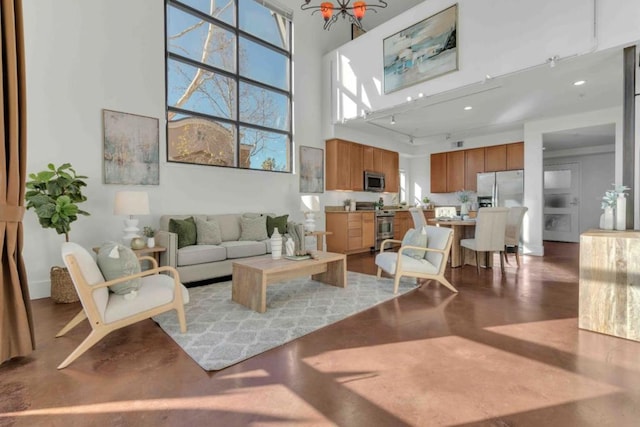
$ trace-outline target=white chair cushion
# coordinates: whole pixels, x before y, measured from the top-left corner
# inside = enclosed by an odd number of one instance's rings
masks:
[[[178,249],[177,256],[177,266],[186,266],[212,262],[225,260],[227,256],[227,252],[224,247],[215,245],[191,245]]]
[[[476,251],[477,250],[476,247],[477,247],[476,243],[476,239],[470,239],[463,239],[460,241],[460,245],[463,247]]]
[[[413,257],[402,256],[402,270],[408,272],[418,272],[426,274],[438,274],[438,268],[426,259],[423,258],[419,259],[411,258]],[[375,259],[375,264],[391,275],[396,273],[398,254],[394,252],[385,252],[377,255]]]
[[[444,250],[446,247],[449,237],[453,232],[451,228],[447,227],[427,226],[426,229],[428,241],[427,246],[428,248]],[[443,254],[441,253],[427,251],[424,256],[430,263],[436,266],[439,266],[442,260]]]
[[[124,295],[110,294],[107,307],[104,314],[104,319],[105,323],[110,323],[139,313],[173,301],[174,297],[174,279],[168,275],[162,274],[154,274],[154,275],[143,277],[136,299],[126,300]],[[182,285],[180,285],[184,304],[189,303],[189,294],[187,289]]]
[[[104,278],[92,256],[88,251],[78,244],[71,242],[62,243],[61,254],[67,268],[70,266],[66,262],[66,256],[70,254],[74,256],[83,275],[86,281],[89,285],[93,285],[105,282]],[[109,295],[108,288],[105,287],[94,291],[92,295],[97,308],[102,318],[104,318],[105,311],[108,301]]]

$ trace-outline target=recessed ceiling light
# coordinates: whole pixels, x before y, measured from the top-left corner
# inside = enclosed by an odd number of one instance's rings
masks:
[[[412,101],[412,97],[411,96],[407,96],[407,99],[406,97],[407,102],[408,102]]]
[[[471,106],[466,106],[465,105],[464,110],[472,110],[473,107]]]
[[[580,86],[585,84],[587,82],[584,80],[578,80],[580,81],[576,81],[572,84],[575,86]]]

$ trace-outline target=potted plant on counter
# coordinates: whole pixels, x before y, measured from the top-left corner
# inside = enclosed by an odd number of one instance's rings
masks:
[[[90,215],[89,213],[80,209],[78,204],[87,200],[81,191],[86,185],[85,181],[86,176],[78,175],[68,162],[58,167],[50,163],[45,171],[29,174],[29,179],[26,183],[26,192],[25,197],[27,210],[33,209],[38,217],[40,225],[44,228],[54,228],[58,234],[65,234],[65,241],[69,242],[69,234],[72,223],[78,219],[78,215]],[[72,281],[66,268],[53,266],[50,273],[51,281],[51,297],[57,302],[74,302],[78,300]]]
[[[456,193],[457,197],[461,204],[460,210],[460,214],[461,216],[469,214],[470,197],[469,192],[465,191],[467,190],[462,189]]]
[[[147,239],[147,248],[151,248],[155,247],[155,240],[154,235],[155,237],[155,230],[151,227],[146,225],[143,229],[143,234]]]

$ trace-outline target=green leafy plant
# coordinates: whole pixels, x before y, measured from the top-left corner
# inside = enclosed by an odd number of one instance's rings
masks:
[[[602,199],[601,209],[604,209],[608,207],[614,208],[616,205],[618,196],[621,194],[626,196],[626,192],[631,189],[624,185],[617,186],[613,183],[614,189],[612,190],[606,191]]]
[[[422,202],[425,204],[428,204],[430,201],[429,197],[425,196],[422,198]]]
[[[82,193],[82,188],[87,186],[83,180],[86,176],[78,175],[68,162],[57,168],[51,162],[43,172],[29,174],[30,181],[25,182],[27,190],[25,197],[27,209],[34,209],[38,217],[40,225],[44,228],[54,228],[58,234],[64,234],[68,243],[71,223],[77,220],[79,215],[90,215],[89,213],[78,208],[77,204],[86,201],[86,197]]]
[[[154,237],[155,233],[155,231],[152,227],[148,226],[145,226],[143,229],[143,235],[148,238]]]
[[[469,194],[470,193],[463,189],[455,193],[456,194],[458,199],[461,203],[465,203],[469,202],[470,198]]]

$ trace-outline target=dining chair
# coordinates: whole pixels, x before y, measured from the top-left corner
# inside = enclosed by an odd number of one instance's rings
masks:
[[[408,209],[410,213],[413,220],[414,226],[413,228],[418,229],[422,227],[427,225],[425,217],[423,212],[421,208],[413,207]]]
[[[475,251],[477,271],[479,275],[479,252],[485,252],[485,265],[488,265],[489,256],[495,251],[500,252],[501,273],[504,273],[504,264],[502,255],[505,245],[505,232],[509,208],[499,207],[493,208],[479,208],[476,219],[475,237],[471,239],[463,239],[460,241],[461,249],[466,248]]]
[[[524,216],[529,209],[526,207],[511,207],[508,214],[505,235],[505,247],[503,253],[504,258],[507,263],[509,262],[507,256],[508,248],[514,248],[517,265],[520,268],[519,245],[522,224]]]
[[[106,282],[103,274],[89,252],[78,244],[66,241],[62,246],[62,257],[81,301],[82,310],[59,331],[56,337],[61,337],[87,318],[91,327],[91,332],[78,346],[56,369],[63,369],[111,332],[118,329],[170,310],[176,310],[181,331],[186,333],[186,319],[183,305],[189,302],[188,290],[179,282],[178,272],[174,268],[167,266],[158,267],[156,259],[148,256],[139,257],[139,261],[150,261],[153,268],[135,274],[127,275]],[[109,292],[108,287],[129,281],[140,277],[140,283],[135,298],[131,299],[124,295]]]

